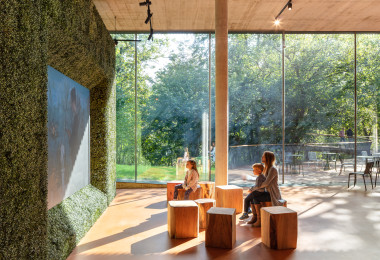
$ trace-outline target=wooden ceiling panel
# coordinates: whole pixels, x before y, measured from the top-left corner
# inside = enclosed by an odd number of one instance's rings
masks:
[[[343,32],[380,31],[380,0],[293,0],[293,10],[285,10],[280,17],[282,23],[278,26],[274,26],[274,19],[288,0],[229,0],[229,31],[244,32],[275,32],[280,31],[295,32],[323,32],[336,31]],[[178,31],[202,32],[215,30],[215,0],[152,0],[151,10],[153,14],[153,27],[155,31],[169,32]],[[93,0],[108,30],[115,31],[115,15],[116,17],[116,31],[125,32],[149,32],[149,25],[144,23],[147,15],[147,8],[138,4],[144,0]]]

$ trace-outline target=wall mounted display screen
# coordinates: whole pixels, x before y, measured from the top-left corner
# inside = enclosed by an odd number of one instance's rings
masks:
[[[90,94],[89,90],[48,65],[48,208],[55,206],[63,200],[82,188],[89,184],[90,158]]]

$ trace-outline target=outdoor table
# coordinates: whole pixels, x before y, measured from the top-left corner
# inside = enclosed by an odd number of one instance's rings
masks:
[[[330,153],[326,152],[321,154],[323,155],[321,156],[325,157],[326,161],[326,163],[324,167],[324,170],[330,170],[330,163],[329,165],[330,160],[330,156],[331,156],[335,155],[336,157],[336,153]]]
[[[357,156],[357,158],[361,159],[365,159],[366,164],[368,161],[368,159],[374,159],[375,156],[365,155],[361,155],[363,156]]]

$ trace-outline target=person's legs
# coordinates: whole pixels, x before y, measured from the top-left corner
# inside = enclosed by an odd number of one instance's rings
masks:
[[[244,200],[244,213],[248,213],[249,208],[252,201],[253,201],[254,193],[255,192],[251,192],[251,194],[250,192]]]
[[[261,217],[260,213],[261,205],[260,201],[261,202],[271,201],[270,197],[270,193],[265,191],[265,192],[256,192],[253,198],[254,205],[256,214],[257,214],[257,219],[255,223],[254,222],[253,227],[260,227],[261,225]]]
[[[179,184],[175,186],[174,193],[174,199],[177,199],[178,195],[178,189],[182,189],[182,184]]]
[[[193,191],[190,187],[189,189],[185,191],[184,200],[188,200],[189,198],[190,193]]]
[[[256,192],[253,197],[253,203],[256,204],[260,204],[260,202],[266,202],[271,201],[270,194],[270,193],[265,191],[263,192]]]

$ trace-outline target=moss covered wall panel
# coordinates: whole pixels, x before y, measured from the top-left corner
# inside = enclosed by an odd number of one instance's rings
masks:
[[[48,259],[56,260],[59,259],[65,259],[75,247],[80,240],[92,226],[107,207],[107,198],[105,194],[94,187],[90,185],[88,185],[68,198],[49,210],[48,215],[49,219],[48,230],[49,239],[48,244]]]
[[[91,116],[91,184],[93,185],[107,194],[108,202],[109,204],[114,197],[116,192],[116,87],[105,82],[104,85],[100,85],[90,91],[91,106],[90,110]]]
[[[1,1],[0,8],[0,110],[0,232],[0,259],[44,259],[46,255],[47,203],[47,79],[46,9],[46,2],[41,0],[31,1],[9,1]]]
[[[49,42],[48,63],[53,67],[80,84],[90,89],[101,84],[106,80],[111,84],[114,74],[115,58],[114,43],[111,37],[91,0],[51,0],[48,11],[49,22],[51,21],[49,28]]]
[[[90,133],[99,133],[91,143],[96,147],[103,145],[105,149],[95,149],[91,173],[95,172],[94,183],[104,192],[102,201],[110,202],[115,194],[115,163],[114,159],[115,133],[114,89],[112,85],[114,73],[114,44],[91,0],[37,0],[33,1],[1,0],[0,5],[0,165],[1,176],[0,181],[0,259],[46,259],[48,250],[51,257],[53,251],[60,256],[68,253],[73,247],[73,237],[66,234],[75,234],[75,245],[91,225],[85,225],[86,229],[78,229],[72,226],[73,233],[62,232],[62,236],[51,235],[55,232],[47,232],[47,226],[51,230],[67,230],[67,226],[60,226],[62,219],[69,220],[73,217],[83,221],[91,214],[93,222],[105,208],[95,204],[86,208],[89,199],[80,195],[75,203],[77,208],[70,213],[57,210],[47,212],[47,64],[53,67],[89,89],[92,97],[105,98],[99,102],[93,98],[91,107],[95,107],[94,114],[100,117],[92,116],[90,121],[95,125]]]

